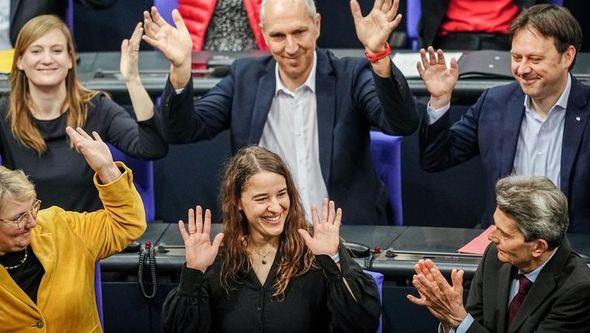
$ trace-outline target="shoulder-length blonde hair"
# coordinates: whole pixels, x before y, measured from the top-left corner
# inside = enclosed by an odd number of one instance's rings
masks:
[[[249,232],[249,224],[244,214],[238,207],[241,196],[249,179],[256,174],[265,171],[279,174],[285,178],[290,204],[283,231],[281,235],[278,251],[281,255],[274,287],[273,296],[282,300],[291,278],[307,272],[314,265],[314,256],[298,233],[297,229],[305,229],[311,231],[311,226],[306,222],[300,197],[288,168],[279,156],[261,147],[252,146],[241,149],[229,162],[226,168],[221,188],[221,198],[224,227],[224,245],[221,249],[223,260],[220,275],[222,284],[227,291],[231,282],[238,282],[243,274],[252,268],[246,251]]]
[[[17,68],[18,61],[26,51],[28,47],[41,37],[55,29],[61,31],[66,39],[68,52],[72,65],[66,77],[66,99],[61,108],[62,114],[67,108],[69,111],[67,117],[67,125],[74,127],[83,126],[86,120],[88,106],[91,99],[98,94],[98,91],[89,90],[82,86],[76,75],[76,57],[72,37],[65,23],[55,15],[40,15],[27,22],[19,33],[16,41],[14,55],[10,77],[10,108],[8,114],[12,133],[21,143],[41,154],[47,150],[47,146],[38,128],[34,125],[31,110],[32,102],[30,94],[28,79],[24,71]]]

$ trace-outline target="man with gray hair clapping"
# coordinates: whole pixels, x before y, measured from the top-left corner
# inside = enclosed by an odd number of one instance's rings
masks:
[[[463,270],[453,270],[451,274],[452,285],[448,283],[431,260],[420,261],[415,267],[416,274],[412,281],[419,293],[419,298],[408,294],[408,299],[415,304],[426,306],[433,315],[441,321],[443,332],[588,332],[590,324],[590,271],[586,265],[572,250],[565,236],[568,226],[568,212],[567,199],[551,181],[545,177],[511,176],[499,180],[496,186],[496,209],[493,216],[495,224],[489,238],[492,243],[488,246],[472,282],[465,307],[463,303]]]

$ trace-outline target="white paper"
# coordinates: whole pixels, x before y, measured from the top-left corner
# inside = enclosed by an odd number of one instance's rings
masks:
[[[392,60],[395,65],[402,73],[407,79],[420,77],[416,66],[417,62],[421,61],[420,53],[395,53]],[[444,55],[448,66],[449,66],[450,60],[454,58],[458,61],[463,53],[461,52],[445,52]]]

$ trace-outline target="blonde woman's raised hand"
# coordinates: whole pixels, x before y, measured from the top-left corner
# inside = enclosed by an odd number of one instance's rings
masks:
[[[103,183],[109,183],[119,177],[121,173],[113,160],[112,155],[107,145],[102,140],[99,134],[94,131],[92,132],[93,138],[81,128],[79,127],[74,130],[71,126],[66,127],[66,131],[73,145],[78,152],[83,155],[89,165],[98,175]]]
[[[181,220],[178,222],[180,232],[184,242],[186,255],[186,267],[204,272],[212,265],[216,257],[224,235],[221,233],[217,234],[212,243],[210,239],[211,225],[211,213],[209,209],[205,210],[204,215],[201,206],[196,206],[195,210],[189,208],[188,215],[188,231],[185,227],[185,223]]]

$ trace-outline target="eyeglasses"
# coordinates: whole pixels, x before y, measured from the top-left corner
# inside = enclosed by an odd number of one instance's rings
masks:
[[[13,220],[9,220],[0,218],[0,222],[7,224],[15,224],[19,229],[21,225],[24,222],[28,221],[28,220],[30,216],[34,218],[35,219],[40,208],[41,204],[41,200],[37,199],[33,202],[33,203],[29,210],[21,214]]]

